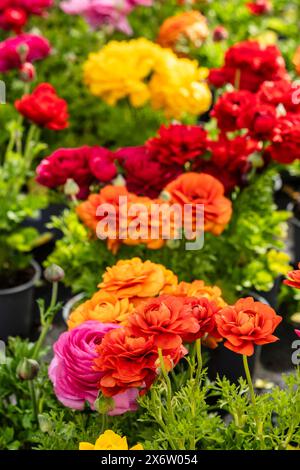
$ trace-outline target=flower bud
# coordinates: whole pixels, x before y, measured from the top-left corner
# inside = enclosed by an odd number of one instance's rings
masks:
[[[114,409],[115,404],[113,398],[106,397],[100,393],[98,397],[94,403],[95,410],[100,414],[106,414]]]
[[[22,81],[26,82],[30,82],[34,80],[36,76],[36,74],[34,65],[29,62],[24,62],[19,69],[19,76]]]
[[[39,365],[37,361],[33,359],[27,358],[23,358],[20,362],[17,368],[17,376],[22,380],[33,380],[37,375],[39,371]]]
[[[69,178],[68,178],[64,186],[64,191],[65,195],[70,196],[75,196],[79,193],[80,189],[79,185],[73,179]]]
[[[22,43],[18,48],[17,51],[19,54],[21,63],[25,63],[26,62],[29,50],[29,48],[27,44]]]
[[[55,264],[52,264],[45,269],[44,274],[45,279],[49,282],[53,282],[52,283],[61,281],[64,277],[65,274],[63,269],[59,266]]]
[[[229,35],[227,30],[222,26],[220,25],[215,28],[213,32],[213,39],[215,42],[219,42],[227,39]]]

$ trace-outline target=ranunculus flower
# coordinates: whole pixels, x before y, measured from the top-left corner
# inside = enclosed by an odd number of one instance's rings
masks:
[[[289,78],[285,67],[285,63],[280,51],[275,45],[264,46],[256,41],[250,40],[236,44],[228,49],[225,55],[225,62],[224,66],[218,69],[211,69],[209,76],[209,80],[211,84],[217,87],[224,86],[227,82],[236,85],[239,89],[257,92],[261,84],[265,81],[275,81]]]
[[[133,304],[127,298],[119,299],[115,296],[104,291],[100,290],[92,296],[92,298],[81,304],[77,308],[71,312],[67,322],[69,329],[72,329],[85,322],[91,320],[103,323],[126,323],[129,315],[131,314],[134,309]]]
[[[114,157],[115,159],[114,153],[103,147],[95,147],[90,148],[89,161],[89,165],[91,172],[96,178],[98,181],[105,182],[111,181],[117,174],[117,169],[114,163]]]
[[[224,344],[227,348],[239,354],[250,356],[254,353],[254,345],[262,345],[274,342],[278,340],[277,336],[273,336],[273,332],[281,321],[282,317],[278,316],[274,310],[269,306],[260,302],[256,302],[253,298],[249,297],[238,300],[235,305],[225,307],[218,312],[215,316],[218,331],[221,336],[226,340]]]
[[[192,334],[197,334],[199,330],[199,324],[194,314],[193,316],[192,308],[184,307],[184,298],[173,296],[163,295],[156,298],[151,299],[137,307],[128,320],[128,328],[133,336],[148,338],[153,336],[156,347],[166,351],[180,347],[182,343],[182,337]]]
[[[298,75],[300,75],[300,46],[299,46],[296,51],[293,57],[293,63],[295,67],[295,69]]]
[[[50,52],[50,45],[48,41],[41,36],[30,34],[23,34],[16,37],[9,38],[0,43],[0,72],[3,73],[7,72],[13,69],[19,69],[24,62],[29,62],[31,63],[46,58]]]
[[[271,105],[275,107],[282,104],[287,112],[296,113],[300,113],[300,88],[299,84],[295,83],[285,80],[281,80],[275,82],[267,81],[262,84],[258,92],[257,99],[262,103]]]
[[[152,4],[152,0],[123,0],[121,3],[120,0],[64,0],[60,5],[64,12],[71,15],[82,15],[93,28],[98,28],[107,25],[114,29],[116,29],[126,34],[131,34],[132,30],[127,20],[127,17],[134,8],[139,5],[149,6]]]
[[[236,186],[242,186],[246,184],[247,180],[247,175],[252,167],[248,157],[255,152],[261,150],[261,146],[259,142],[246,136],[238,136],[233,139],[229,139],[221,135],[217,141],[211,141],[209,144],[209,149],[211,152],[211,159],[209,160],[197,159],[193,168],[197,170],[211,175],[220,180],[224,187],[226,193],[230,193]]]
[[[266,155],[272,158],[272,159],[281,163],[288,164],[300,158],[300,116],[298,115],[288,114],[279,118],[272,134],[271,141],[271,145],[266,150]]]
[[[182,12],[166,19],[162,24],[159,30],[157,41],[160,46],[171,49],[180,56],[186,55],[187,50],[190,45],[194,47],[200,47],[206,39],[209,33],[209,31],[206,18],[199,11],[193,10]]]
[[[70,408],[82,410],[87,401],[93,409],[99,390],[99,382],[104,375],[94,368],[94,360],[100,355],[96,350],[107,333],[118,327],[112,324],[102,324],[98,322],[88,321],[69,331],[61,334],[58,340],[54,345],[54,357],[49,367],[49,376],[54,386],[54,390],[57,397],[64,405]],[[132,389],[121,394],[115,393],[112,394],[114,401],[115,407],[109,414],[114,415],[123,413],[137,408],[136,402],[137,390]]]
[[[161,163],[155,159],[155,155],[151,156],[149,151],[146,146],[138,146],[136,147],[127,147],[119,149],[115,154],[116,157],[125,171],[126,185],[129,191],[134,193],[152,198],[158,197],[164,187],[171,181],[184,171],[179,165],[167,165]]]
[[[200,338],[205,339],[209,335],[213,337],[217,340],[221,339],[216,327],[215,316],[220,309],[215,302],[203,297],[198,298],[194,297],[187,297],[183,303],[183,310],[185,315],[189,318],[193,318],[198,325],[198,330],[193,332],[190,328],[187,332],[182,333],[181,336],[184,342],[192,342]]]
[[[204,230],[219,236],[224,230],[231,218],[232,212],[232,206],[231,201],[224,196],[224,187],[221,182],[212,176],[204,173],[199,173],[190,172],[182,175],[165,187],[165,191],[171,196],[171,202],[177,203],[181,205],[192,204],[192,223],[194,231],[200,228],[195,225],[197,221],[197,212],[199,209],[197,205],[204,205]]]
[[[0,7],[0,28],[7,30],[13,29],[19,35],[23,27],[27,22],[29,15],[42,15],[44,12],[44,10],[52,6],[53,2],[52,0],[2,0]]]
[[[108,267],[103,276],[103,281],[97,286],[108,292],[115,295],[119,298],[129,298],[134,300],[141,299],[145,299],[159,295],[162,290],[169,286],[177,285],[177,278],[173,272],[166,269],[163,265],[154,263],[149,260],[143,262],[140,258],[135,257],[128,260],[119,260],[113,267]]]
[[[217,119],[219,129],[224,132],[228,132],[235,131],[239,129],[238,124],[238,119],[240,115],[242,107],[252,106],[256,101],[255,95],[245,90],[239,90],[237,91],[227,92],[220,96],[215,105],[211,113],[211,116]]]
[[[269,140],[272,134],[277,122],[277,116],[276,109],[272,106],[267,104],[255,103],[255,102],[246,106],[241,109],[240,115],[237,121],[239,128],[244,128],[248,129],[249,135],[257,140]]]
[[[246,4],[247,7],[251,14],[258,16],[263,14],[268,13],[272,10],[272,4],[270,0],[254,0],[254,1],[247,3]]]
[[[135,445],[129,449],[126,437],[121,437],[111,430],[107,430],[102,434],[101,434],[94,444],[86,442],[80,442],[79,446],[79,450],[92,450],[101,451],[105,450],[107,451],[116,450],[120,451],[121,450],[143,450],[143,446],[140,444]]]
[[[204,153],[207,147],[207,132],[199,126],[192,126],[181,124],[172,124],[167,127],[163,125],[159,130],[157,136],[149,139],[146,144],[148,150],[153,159],[158,161],[162,164],[171,166],[175,165],[184,166],[185,163],[191,161]]]
[[[130,336],[125,328],[119,328],[106,334],[100,345],[97,348],[98,358],[94,359],[95,371],[99,371],[102,376],[99,382],[100,389],[104,395],[110,397],[121,393],[125,393],[132,388],[134,389],[147,390],[152,384],[156,377],[156,362],[158,355],[156,346],[152,337],[146,338],[138,338]]]
[[[31,94],[25,95],[19,100],[15,101],[15,106],[18,112],[37,125],[43,127],[56,131],[65,129],[68,125],[68,121],[67,102],[58,96],[53,86],[48,83],[42,83],[37,86]]]
[[[287,277],[283,282],[285,284],[295,288],[300,289],[300,264],[299,262],[298,267],[299,269],[288,272]]]
[[[209,300],[214,302],[218,307],[223,307],[227,304],[222,297],[221,289],[217,286],[211,286],[207,285],[201,280],[196,280],[190,283],[183,281],[176,285],[171,286],[167,286],[162,292],[164,294],[173,295],[171,296],[188,297],[205,298]]]

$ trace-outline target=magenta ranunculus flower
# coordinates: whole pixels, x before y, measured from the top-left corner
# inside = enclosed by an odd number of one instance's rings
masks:
[[[82,410],[87,401],[94,410],[94,403],[98,395],[99,389],[99,383],[102,376],[101,372],[94,370],[94,359],[98,357],[98,353],[94,350],[101,342],[106,333],[113,329],[120,327],[115,324],[105,324],[95,321],[87,321],[72,330],[62,333],[58,340],[54,345],[54,357],[49,367],[49,377],[53,384],[55,393],[59,401],[67,407],[74,409]],[[138,389],[131,389],[130,393],[127,392],[118,394],[113,397],[115,408],[108,414],[113,415],[123,414],[128,411],[133,411],[137,409],[136,399],[138,395]]]
[[[65,184],[68,179],[73,179],[78,185],[80,189],[79,198],[84,198],[88,196],[90,184],[94,181],[108,182],[115,177],[117,173],[117,169],[114,163],[114,154],[108,150],[102,147],[94,147],[85,146],[77,148],[63,148],[57,150],[49,156],[42,160],[36,171],[38,183],[49,188],[56,188]]]
[[[131,34],[132,31],[127,19],[128,14],[138,5],[150,6],[152,4],[152,0],[66,0],[61,3],[61,7],[64,12],[71,15],[82,15],[91,26],[91,27],[96,29],[102,26],[107,25],[114,29],[116,29],[127,34]]]
[[[9,38],[2,42],[0,42],[0,72],[7,72],[13,69],[19,69],[24,62],[31,63],[46,58],[50,53],[50,44],[44,37],[30,34],[23,34],[16,37]]]

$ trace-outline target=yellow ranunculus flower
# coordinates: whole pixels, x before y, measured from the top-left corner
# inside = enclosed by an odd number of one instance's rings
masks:
[[[149,100],[154,109],[162,109],[167,117],[179,119],[186,114],[200,115],[207,111],[211,104],[211,93],[208,86],[204,81],[209,71],[205,68],[199,68],[198,62],[183,58],[179,58],[169,49],[165,49],[154,43],[144,38],[127,41],[111,41],[97,53],[91,53],[84,65],[84,80],[92,94],[101,98],[110,105],[114,105],[121,99],[128,98],[132,106],[137,107],[144,106]]]
[[[129,449],[126,437],[122,437],[118,435],[111,430],[107,430],[102,434],[101,434],[94,444],[86,442],[81,442],[79,445],[79,450],[143,450],[143,446],[140,444],[138,444]]]

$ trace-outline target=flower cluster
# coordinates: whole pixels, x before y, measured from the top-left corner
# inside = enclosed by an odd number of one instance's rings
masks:
[[[240,299],[235,305],[226,305],[221,296],[221,292],[216,286],[206,286],[201,280],[190,283],[178,283],[177,277],[163,266],[136,258],[120,261],[114,266],[107,268],[96,294],[73,311],[68,321],[69,331],[62,334],[54,347],[55,354],[49,369],[49,375],[54,385],[55,392],[59,400],[66,406],[77,409],[82,409],[85,401],[89,402],[92,408],[100,390],[104,398],[105,408],[103,412],[113,414],[120,414],[128,410],[137,409],[135,401],[138,395],[146,393],[162,370],[169,371],[188,353],[185,344],[197,341],[214,348],[224,338],[226,347],[237,353],[250,356],[254,351],[254,346],[270,343],[278,339],[273,334],[281,319],[272,308],[251,298]]]
[[[111,41],[97,53],[91,53],[84,65],[84,80],[92,94],[101,98],[110,105],[114,105],[121,99],[128,98],[132,106],[141,107],[149,101],[154,109],[163,110],[168,118],[182,118],[185,114],[200,115],[207,111],[211,103],[211,93],[205,81],[207,70],[199,67],[197,62],[184,58],[178,58],[171,50],[163,48],[144,38],[140,38],[129,41]]]
[[[114,161],[113,153],[102,147],[96,147],[82,146],[84,147],[69,149],[59,149],[43,160],[36,170],[38,183],[50,188],[55,188],[64,185],[68,179],[73,179],[79,187],[78,197],[83,198],[87,197],[89,193],[89,186],[94,181],[107,182],[111,180],[116,176],[117,170]]]
[[[244,41],[229,48],[225,55],[225,65],[219,69],[211,69],[209,76],[209,80],[211,84],[217,87],[221,87],[227,83],[238,86],[242,90],[247,90],[253,92],[257,92],[261,84],[266,81],[275,81],[284,79],[288,79],[288,75],[285,66],[284,60],[279,50],[275,45],[267,46],[262,46],[259,42],[253,41]]]
[[[122,0],[120,3],[120,0],[63,0],[60,5],[64,12],[71,15],[78,15],[83,16],[92,28],[96,29],[105,26],[112,31],[114,30],[118,30],[128,35],[132,33],[132,29],[127,19],[128,15],[139,5],[146,6],[151,6],[154,0]]]
[[[0,28],[7,30],[13,30],[19,35],[26,24],[30,15],[38,15],[40,16],[44,14],[45,10],[51,7],[53,3],[53,0],[2,0],[0,7]]]

